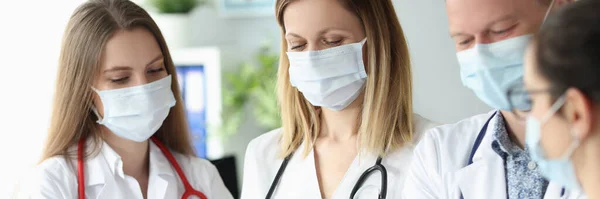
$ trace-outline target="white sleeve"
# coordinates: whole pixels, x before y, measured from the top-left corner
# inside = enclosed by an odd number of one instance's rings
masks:
[[[257,161],[255,153],[256,145],[256,140],[252,140],[248,145],[245,156],[244,162],[243,183],[241,193],[241,199],[251,199],[264,198],[267,194],[261,194],[262,190],[258,183],[259,177],[258,175],[259,173],[257,166]]]
[[[208,198],[223,199],[233,199],[233,197],[225,185],[218,171],[214,165],[213,164],[209,164],[208,169],[211,175],[212,175],[210,185],[211,192],[213,196]]]
[[[404,187],[403,192],[403,198],[410,199],[414,198],[423,199],[434,199],[441,198],[441,191],[443,190],[442,181],[439,171],[439,148],[435,143],[437,142],[432,135],[432,130],[425,132],[424,136],[414,150],[414,155]]]
[[[65,182],[62,182],[53,177],[53,173],[50,172],[34,171],[23,180],[18,189],[15,193],[14,197],[18,199],[58,199],[67,198],[71,197],[63,194],[68,192],[67,190],[61,189],[61,184],[65,184]]]

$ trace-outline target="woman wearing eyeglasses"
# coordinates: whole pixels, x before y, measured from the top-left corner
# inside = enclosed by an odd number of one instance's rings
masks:
[[[588,0],[582,0],[562,8],[556,15],[550,17],[530,46],[526,58],[524,82],[526,90],[531,99],[532,109],[527,118],[526,143],[533,159],[537,161],[540,170],[543,176],[562,185],[568,190],[581,190],[591,198],[600,198],[600,140],[600,5],[600,1]]]

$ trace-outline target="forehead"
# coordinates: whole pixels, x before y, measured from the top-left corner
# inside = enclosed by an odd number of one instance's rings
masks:
[[[310,30],[314,30],[328,28],[348,29],[357,26],[361,27],[360,20],[354,13],[349,11],[339,0],[297,0],[289,4],[284,10],[283,19],[286,31],[298,34],[301,34]]]
[[[153,34],[145,28],[135,28],[131,30],[120,30],[114,33],[111,38],[107,41],[102,58],[102,67],[104,68],[117,65],[120,66],[131,66],[129,67],[148,64],[146,62],[154,58],[162,53],[161,49],[158,44]]]
[[[446,0],[446,8],[451,32],[462,32],[473,33],[481,31],[486,26],[495,21],[501,20],[510,17],[517,19],[527,16],[526,12],[531,12],[537,9],[535,7],[540,7],[536,0]]]

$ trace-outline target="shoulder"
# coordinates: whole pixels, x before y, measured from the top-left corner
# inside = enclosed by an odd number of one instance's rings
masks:
[[[76,177],[74,169],[71,163],[67,162],[66,158],[59,156],[55,156],[43,161],[29,172],[22,182],[19,188],[18,198],[67,198],[72,197],[64,194],[72,193],[72,189],[76,189]]]
[[[463,166],[467,160],[472,146],[480,130],[486,121],[494,112],[484,114],[476,115],[462,120],[453,124],[448,124],[432,128],[424,133],[422,138],[417,145],[414,152],[415,158],[419,158],[422,163],[424,164],[441,166],[441,168],[459,168]]]
[[[173,153],[177,158],[178,163],[183,167],[182,169],[191,173],[185,176],[193,176],[193,178],[199,178],[194,180],[194,182],[205,181],[210,182],[216,177],[220,176],[216,167],[208,160],[194,156],[177,153]]]
[[[462,120],[456,123],[443,125],[432,128],[424,133],[424,139],[432,139],[438,141],[439,144],[454,143],[460,140],[461,141],[465,142],[472,139],[474,140],[485,123],[495,112],[488,112],[490,113],[476,115]]]
[[[282,133],[283,132],[281,128],[276,129],[263,134],[253,139],[248,145],[247,150],[248,150],[261,154],[269,153],[267,154],[276,155],[277,150],[273,150],[278,148],[280,139],[281,139]]]
[[[42,179],[47,181],[48,180],[59,182],[67,182],[72,180],[75,176],[74,166],[70,160],[68,163],[66,158],[62,156],[56,156],[48,159],[39,164],[35,169],[33,173],[38,177]]]
[[[281,128],[267,132],[255,138],[251,140],[247,147],[244,162],[245,160],[245,166],[250,166],[255,165],[253,168],[270,170],[272,166],[278,166],[277,162],[281,161],[279,157],[281,151],[279,145],[281,137],[283,132]]]
[[[260,168],[268,169],[269,165],[274,165],[280,159],[279,156],[280,152],[279,145],[280,139],[282,135],[282,129],[276,129],[271,131],[257,137],[250,142],[247,147],[245,159],[245,164],[252,164],[256,165],[261,164]]]
[[[440,123],[432,121],[432,120],[425,118],[418,114],[413,114],[413,122],[414,136],[414,140],[417,141],[421,138],[425,131],[429,130],[437,126],[441,125]]]
[[[398,173],[402,173],[407,167],[408,169],[409,164],[412,159],[414,147],[416,142],[421,138],[424,132],[440,124],[432,121],[417,114],[413,114],[413,128],[414,126],[413,142],[407,144],[403,147],[399,149],[390,152],[386,157],[386,162],[396,169],[399,169]]]
[[[244,165],[242,194],[242,198],[257,198],[265,196],[271,182],[281,164],[282,160],[279,156],[279,142],[282,135],[282,129],[275,129],[260,136],[252,140],[248,145],[244,161]]]

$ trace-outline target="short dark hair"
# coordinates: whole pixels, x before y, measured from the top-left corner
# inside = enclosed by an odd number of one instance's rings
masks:
[[[596,102],[600,102],[600,1],[596,0],[581,0],[569,4],[559,9],[556,13],[552,14],[541,28],[539,33],[534,37],[535,53],[537,64],[537,69],[543,77],[549,81],[553,91],[551,95],[555,98],[563,94],[564,91],[569,88],[576,88],[582,91],[587,97]]]

